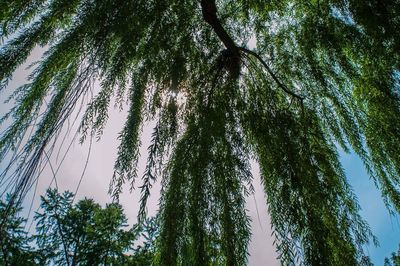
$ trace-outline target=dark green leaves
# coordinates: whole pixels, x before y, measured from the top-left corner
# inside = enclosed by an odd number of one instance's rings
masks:
[[[4,265],[129,265],[150,265],[156,258],[156,240],[158,236],[158,220],[153,217],[135,225],[131,229],[127,228],[127,219],[120,205],[116,204],[108,204],[104,208],[90,199],[83,199],[74,204],[73,199],[74,195],[69,192],[59,193],[54,189],[49,189],[41,199],[40,210],[35,214],[34,221],[36,225],[36,233],[30,237],[24,228],[25,220],[18,216],[21,208],[13,208],[7,213],[5,212],[8,202],[0,202],[0,213],[3,217],[8,214],[7,218],[2,225],[1,237],[0,262]]]
[[[30,265],[35,265],[35,258],[37,255],[29,246],[31,239],[24,230],[24,225],[26,220],[21,217],[20,214],[22,208],[18,205],[15,205],[9,210],[9,203],[10,197],[5,201],[0,201],[0,216],[2,221],[0,228],[0,265],[15,265],[19,264]]]
[[[33,184],[51,148],[49,144],[56,140],[65,122],[76,109],[83,107],[84,114],[79,128],[82,143],[87,136],[101,138],[112,104],[121,108],[129,104],[127,119],[119,135],[120,143],[110,190],[116,200],[125,182],[137,184],[137,169],[142,125],[149,120],[156,121],[145,172],[139,185],[141,191],[140,220],[144,221],[147,203],[153,183],[160,179],[162,190],[160,221],[161,225],[159,262],[166,265],[183,264],[245,264],[250,233],[245,207],[245,197],[251,190],[250,158],[255,158],[261,166],[261,174],[276,238],[276,246],[283,263],[301,262],[308,265],[319,264],[329,265],[356,264],[364,259],[362,248],[372,237],[367,225],[358,215],[359,207],[340,165],[336,147],[354,151],[360,156],[382,193],[387,206],[393,213],[400,210],[400,153],[399,38],[400,5],[398,1],[354,1],[330,0],[308,1],[289,0],[281,1],[145,1],[35,0],[25,4],[20,1],[1,1],[0,21],[2,36],[10,38],[0,51],[0,87],[5,88],[13,73],[25,60],[37,45],[47,45],[48,51],[30,76],[29,83],[12,92],[16,106],[0,121],[11,120],[11,125],[0,135],[0,158],[4,159],[16,152],[7,169],[18,169],[10,175],[5,171],[1,176],[0,183],[7,191],[13,186],[13,194],[18,202]]]

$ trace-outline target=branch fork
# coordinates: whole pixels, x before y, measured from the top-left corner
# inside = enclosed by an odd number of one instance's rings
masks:
[[[263,66],[267,71],[272,78],[281,89],[285,92],[293,97],[298,99],[302,102],[305,98],[289,90],[287,86],[282,83],[276,75],[258,53],[255,52],[246,48],[237,46],[234,41],[222,25],[222,24],[217,15],[217,9],[216,5],[215,0],[201,0],[200,2],[202,13],[204,19],[212,28],[218,37],[227,49],[223,51],[223,55],[230,58],[228,68],[233,72],[239,74],[240,70],[241,52],[252,56],[256,58]]]

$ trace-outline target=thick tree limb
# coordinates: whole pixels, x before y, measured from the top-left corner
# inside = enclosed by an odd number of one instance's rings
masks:
[[[221,23],[217,15],[217,9],[216,5],[215,0],[201,0],[200,3],[201,3],[202,13],[204,19],[212,28],[227,49],[232,55],[238,59],[236,62],[236,67],[239,73],[240,57],[239,51],[241,51],[255,57],[265,68],[272,78],[277,84],[280,88],[288,94],[302,101],[303,101],[303,97],[293,92],[284,85],[274,73],[270,68],[266,62],[262,59],[260,55],[255,52],[250,50],[243,47],[238,47],[228,33],[224,28]]]
[[[203,17],[206,22],[211,26],[218,37],[223,43],[227,49],[233,52],[238,50],[236,45],[234,41],[229,35],[222,25],[218,17],[217,16],[217,10],[215,2],[215,0],[201,0],[201,5]]]

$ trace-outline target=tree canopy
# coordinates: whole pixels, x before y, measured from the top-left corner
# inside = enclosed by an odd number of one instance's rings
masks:
[[[8,220],[2,228],[0,242],[1,246],[0,255],[0,264],[5,266],[14,265],[127,265],[143,266],[150,265],[157,257],[155,246],[159,230],[156,217],[149,218],[140,223],[128,228],[127,220],[121,206],[117,204],[109,204],[103,208],[92,200],[85,198],[73,204],[74,194],[67,191],[61,194],[55,189],[48,189],[45,195],[41,197],[41,205],[35,215],[31,225],[35,222],[35,231],[32,235],[27,230],[26,220],[20,217],[21,207],[13,205],[11,213],[7,216]],[[3,214],[7,209],[7,202],[0,201],[0,213]]]
[[[160,207],[160,264],[165,265],[243,265],[247,260],[247,248],[250,237],[249,219],[245,209],[245,196],[252,191],[251,159],[258,161],[272,225],[276,249],[283,264],[302,263],[309,265],[357,265],[364,259],[363,245],[375,239],[359,213],[359,206],[339,161],[338,148],[348,151],[352,150],[362,159],[391,213],[400,212],[400,57],[400,1],[317,0],[313,1],[285,0],[258,1],[204,0],[195,1],[41,0],[22,1],[0,0],[0,18],[1,36],[6,40],[0,51],[0,88],[5,89],[15,70],[24,62],[35,47],[42,46],[47,49],[45,55],[34,67],[28,83],[18,88],[11,88],[11,99],[16,105],[2,118],[11,122],[0,138],[0,158],[10,163],[0,180],[1,187],[13,192],[11,203],[20,201],[37,179],[42,165],[54,148],[61,130],[75,110],[82,108],[83,116],[79,128],[82,143],[88,136],[100,137],[107,121],[110,104],[129,106],[127,119],[119,136],[120,143],[109,192],[117,199],[124,183],[128,182],[142,190],[140,219],[146,216],[146,205],[153,183],[158,179],[162,184]],[[139,177],[137,166],[142,125],[147,120],[156,120],[145,173]]]

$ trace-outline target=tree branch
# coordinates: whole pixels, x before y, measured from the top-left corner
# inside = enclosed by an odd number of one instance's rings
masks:
[[[217,8],[215,2],[215,0],[201,0],[201,2],[202,14],[204,19],[212,28],[217,35],[218,37],[223,43],[227,49],[233,52],[238,51],[238,47],[236,45],[234,41],[229,35],[222,25],[218,17],[217,16]]]
[[[270,68],[266,62],[262,59],[260,55],[255,52],[250,50],[243,47],[238,47],[233,40],[229,35],[222,25],[217,15],[217,9],[216,5],[215,0],[201,0],[200,3],[201,3],[202,13],[204,19],[212,28],[229,52],[230,52],[234,55],[238,55],[236,59],[240,58],[239,51],[246,53],[255,57],[265,68],[272,78],[277,84],[280,88],[288,94],[298,99],[302,102],[304,98],[288,89],[279,79]],[[238,59],[236,66],[240,64]]]
[[[304,99],[305,98],[293,92],[284,85],[274,73],[270,68],[266,62],[262,59],[260,55],[253,51],[243,47],[238,47],[238,50],[253,56],[263,65],[272,78],[277,84],[280,88],[288,94],[298,99],[302,102]]]

